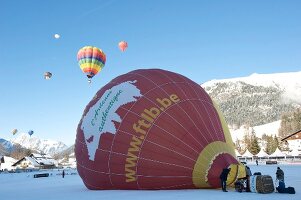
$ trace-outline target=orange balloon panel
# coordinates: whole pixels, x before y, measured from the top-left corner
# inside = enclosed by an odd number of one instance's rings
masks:
[[[201,86],[185,77],[175,73],[158,69],[143,69],[130,72],[114,79],[98,91],[95,96],[87,106],[84,112],[77,129],[75,152],[78,171],[85,185],[90,189],[175,189],[198,188],[216,188],[220,187],[219,175],[222,169],[238,162],[235,158],[234,146],[227,126],[217,107]]]

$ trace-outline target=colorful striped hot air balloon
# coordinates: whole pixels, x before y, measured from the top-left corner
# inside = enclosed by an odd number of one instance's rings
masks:
[[[92,78],[104,67],[106,60],[106,56],[102,50],[96,47],[90,46],[85,46],[78,51],[77,57],[78,63],[81,69],[86,75],[88,78],[88,82],[90,83]]]
[[[237,178],[245,176],[245,169],[236,158],[233,142],[226,123],[218,107],[202,87],[198,84],[179,74],[159,69],[139,69],[120,76],[114,79],[98,91],[85,110],[78,126],[75,147],[75,153],[77,161],[77,169],[85,185],[90,189],[177,189],[200,188],[220,188],[219,176],[223,169],[230,166],[231,170],[227,180],[227,184],[234,183]]]

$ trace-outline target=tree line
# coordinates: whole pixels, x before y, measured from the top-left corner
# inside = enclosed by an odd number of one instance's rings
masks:
[[[301,129],[301,109],[299,108],[292,112],[287,112],[281,115],[281,122],[280,127],[278,131],[278,136],[274,135],[263,134],[261,138],[257,137],[255,132],[253,128],[247,127],[242,140],[235,140],[235,147],[240,153],[244,153],[248,149],[255,156],[263,147],[267,154],[271,154],[275,151],[277,147],[282,151],[287,151],[291,150],[286,142],[282,142],[281,139]]]

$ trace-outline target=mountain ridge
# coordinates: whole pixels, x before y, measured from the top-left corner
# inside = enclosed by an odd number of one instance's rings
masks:
[[[46,139],[41,139],[35,136],[30,136],[26,133],[20,133],[16,138],[9,141],[4,139],[5,138],[0,138],[0,142],[7,152],[9,152],[13,151],[14,147],[18,144],[27,149],[28,149],[43,153],[53,155],[67,149],[69,147],[62,142],[54,140]]]
[[[249,76],[227,79],[213,80],[206,82],[201,85],[211,97],[215,101],[219,104],[221,110],[230,128],[237,129],[243,125],[258,126],[280,120],[282,114],[289,112],[301,107],[301,71],[296,72],[281,73],[269,74],[253,74]]]

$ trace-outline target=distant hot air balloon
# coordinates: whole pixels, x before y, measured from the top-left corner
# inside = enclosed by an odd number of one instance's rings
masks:
[[[14,136],[18,131],[17,129],[16,129],[14,129],[11,131]]]
[[[118,45],[120,49],[120,50],[124,52],[128,47],[128,45],[126,41],[121,41],[121,43],[120,41]]]
[[[28,133],[30,136],[34,134],[34,131],[33,130],[29,130]]]
[[[52,77],[52,73],[50,72],[45,72],[44,75],[44,79],[48,80],[49,79]]]
[[[237,178],[245,176],[245,169],[236,158],[233,142],[226,123],[218,107],[200,85],[179,74],[159,69],[143,69],[130,72],[114,79],[98,91],[94,97],[86,107],[79,123],[76,136],[75,151],[78,172],[87,188],[92,189],[178,189],[201,188],[220,188],[219,176],[223,169],[230,167],[231,171],[228,177],[227,184],[234,183]]]
[[[60,35],[58,34],[54,34],[54,38],[57,39],[61,38],[60,37]]]
[[[78,51],[77,57],[78,63],[81,69],[86,75],[88,78],[88,82],[90,83],[92,78],[104,67],[106,60],[106,56],[102,50],[96,47],[90,46],[85,46]]]

